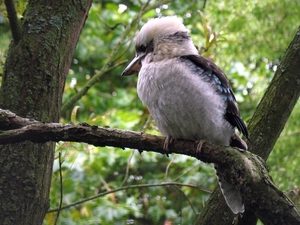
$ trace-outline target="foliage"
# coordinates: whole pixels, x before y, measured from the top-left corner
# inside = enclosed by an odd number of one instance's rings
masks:
[[[175,224],[191,224],[197,214],[204,206],[209,194],[216,184],[214,172],[211,166],[187,157],[176,155],[165,156],[152,153],[139,153],[131,149],[99,148],[79,143],[57,143],[50,199],[51,208],[58,208],[62,189],[64,206],[85,198],[107,191],[131,185],[142,184],[160,184],[164,182],[177,182],[201,186],[202,191],[192,187],[166,186],[132,188],[116,192],[61,211],[58,224],[162,224],[166,221],[171,221]],[[299,1],[288,2],[271,0],[246,2],[238,0],[226,1],[190,1],[178,1],[163,5],[146,13],[136,28],[131,31],[115,58],[115,64],[134,58],[133,38],[139,28],[148,18],[164,15],[177,15],[183,18],[185,23],[190,30],[194,41],[203,55],[212,59],[225,71],[233,85],[243,118],[247,120],[253,113],[285,50],[292,38],[298,25]],[[93,87],[78,101],[61,116],[61,123],[86,122],[92,124],[146,132],[154,134],[159,134],[153,121],[149,119],[149,113],[137,97],[135,88],[137,77],[120,78],[120,74],[127,64],[122,65],[105,73]],[[69,101],[70,97],[77,93],[106,63],[111,50],[119,41],[126,27],[141,10],[140,1],[123,1],[116,0],[109,2],[96,1],[92,8],[78,44],[65,88],[63,104]],[[281,190],[288,192],[300,184],[297,168],[300,162],[297,156],[299,141],[299,123],[300,105],[298,104],[268,161],[271,173],[275,182]],[[1,9],[0,26],[0,75],[9,43],[9,30],[3,9]],[[53,224],[57,213],[48,213],[43,224]],[[62,175],[62,188],[60,178],[60,167]],[[62,161],[61,165],[59,164],[59,153]]]

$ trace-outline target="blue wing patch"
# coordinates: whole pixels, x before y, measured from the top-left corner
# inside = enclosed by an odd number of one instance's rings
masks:
[[[227,104],[226,112],[224,112],[224,115],[227,120],[233,127],[237,127],[240,132],[250,141],[248,131],[244,122],[241,118],[239,112],[238,106],[236,100],[229,82],[226,76],[222,70],[216,65],[211,61],[199,55],[186,55],[179,58],[195,73],[199,74],[203,79],[211,84],[215,88],[217,93],[219,93]]]

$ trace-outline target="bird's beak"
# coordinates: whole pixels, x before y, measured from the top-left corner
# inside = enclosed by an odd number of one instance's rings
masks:
[[[139,53],[141,54],[137,54],[136,56],[125,69],[122,73],[121,77],[122,76],[126,76],[138,73],[140,71],[142,64],[141,66],[141,61],[146,54],[147,53]]]

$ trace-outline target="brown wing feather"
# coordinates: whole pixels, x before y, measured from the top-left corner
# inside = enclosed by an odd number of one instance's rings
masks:
[[[224,115],[226,119],[232,126],[237,127],[240,132],[249,140],[249,136],[248,131],[245,124],[240,115],[237,103],[230,84],[228,79],[225,74],[216,64],[209,60],[199,55],[184,55],[186,56],[181,56],[181,58],[190,60],[197,66],[203,69],[206,73],[198,74],[203,76],[207,75],[207,79],[211,81],[212,84],[216,87],[216,91],[222,95],[227,103],[226,111]]]

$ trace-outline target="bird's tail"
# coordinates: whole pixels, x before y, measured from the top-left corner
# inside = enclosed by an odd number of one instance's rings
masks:
[[[233,147],[237,147],[241,149],[246,150],[248,149],[248,147],[245,141],[242,139],[236,134],[234,134],[231,138],[230,142],[230,146]]]
[[[227,181],[222,174],[221,175],[218,171],[217,165],[215,165],[216,173],[218,178],[219,184],[220,187],[224,197],[227,204],[234,214],[242,213],[246,210],[245,209],[243,202],[242,197],[238,189],[232,184]],[[234,134],[231,139],[230,144],[231,147],[237,147],[244,150],[247,150],[247,145],[245,141],[235,134]]]
[[[233,185],[228,182],[223,176],[224,175],[219,174],[218,171],[217,165],[215,165],[216,173],[218,178],[219,184],[220,187],[224,197],[227,204],[234,214],[242,213],[246,210],[245,209],[243,202],[242,197],[238,189]]]

